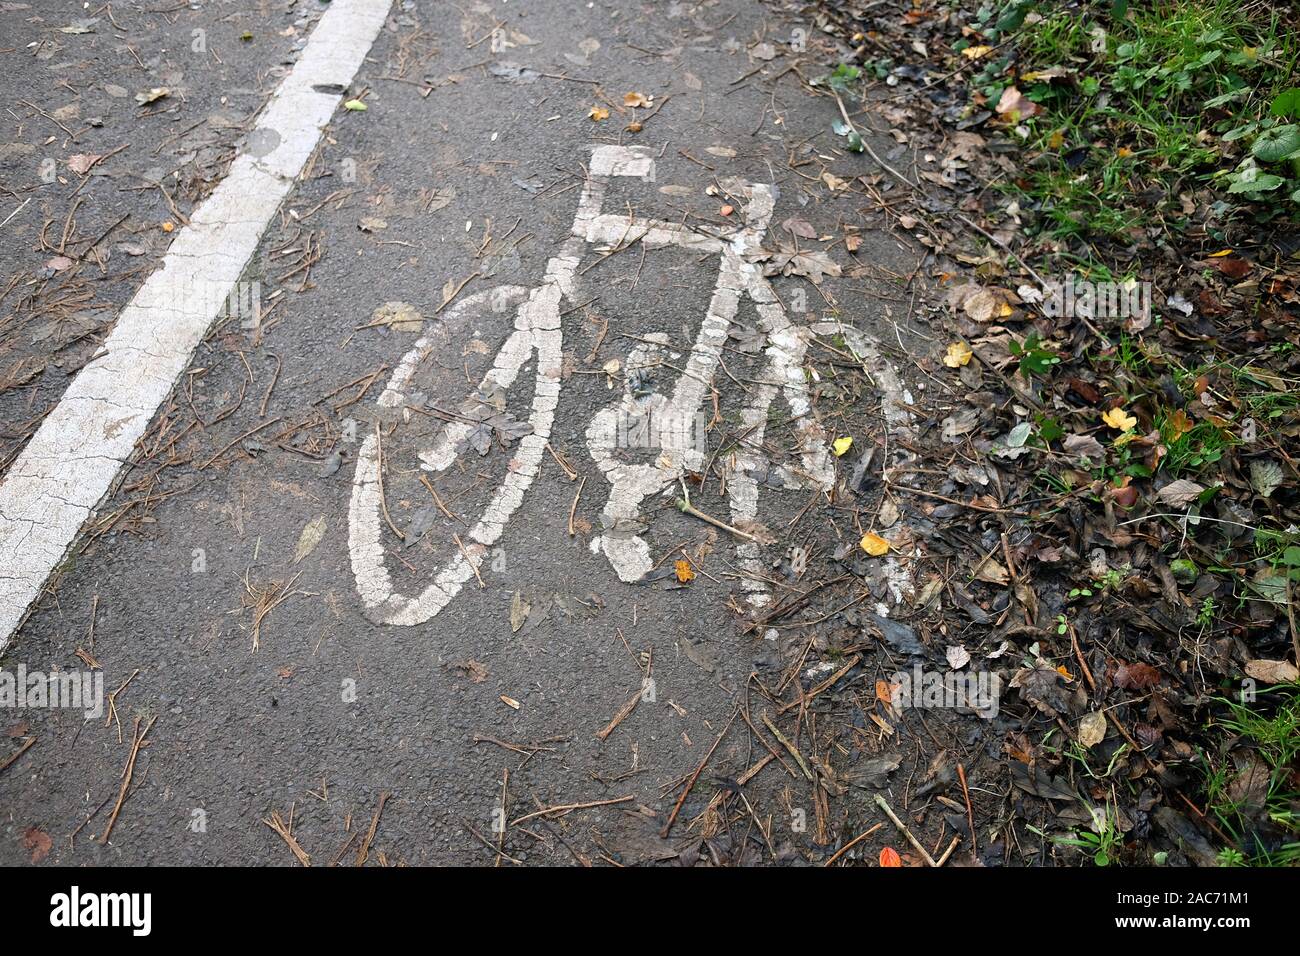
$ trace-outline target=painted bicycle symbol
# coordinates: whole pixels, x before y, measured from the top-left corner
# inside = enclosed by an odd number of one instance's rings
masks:
[[[758,250],[773,213],[776,192],[771,185],[733,182],[727,188],[744,203],[744,226],[728,234],[698,231],[672,222],[602,212],[607,183],[614,177],[653,178],[654,157],[635,147],[596,146],[568,240],[549,261],[541,284],[531,289],[508,284],[465,298],[433,321],[399,363],[376,404],[376,428],[360,445],[354,474],[349,517],[349,547],[356,584],[368,616],[380,623],[415,626],[434,617],[489,566],[490,549],[501,539],[540,469],[561,395],[564,303],[577,303],[578,268],[588,243],[612,248],[632,237],[652,249],[673,246],[720,257],[718,276],[708,308],[682,372],[670,391],[645,393],[626,384],[621,398],[595,414],[584,432],[587,449],[608,486],[598,546],[622,581],[640,581],[653,567],[649,545],[637,530],[641,504],[706,465],[706,452],[685,428],[657,429],[658,455],[649,463],[630,462],[615,454],[616,435],[631,417],[689,423],[703,408],[742,296],[753,300],[763,341],[764,376],[747,396],[742,415],[745,440],[735,445],[726,490],[733,525],[753,522],[758,515],[759,472],[789,488],[831,488],[835,473],[824,432],[813,418],[803,368],[807,333],[793,324],[751,255]],[[419,514],[408,529],[398,529],[388,511],[385,496],[398,479],[435,502],[425,508],[459,526],[430,580],[416,577],[401,552],[422,538]],[[769,466],[763,448],[769,408],[779,392],[784,396],[798,440],[799,463],[786,467]],[[758,541],[742,540],[736,546],[747,599],[756,607],[768,601]],[[495,356],[487,346],[457,350],[467,335],[476,344],[481,317],[514,309],[514,322]],[[481,454],[498,431],[514,440],[499,481],[481,471]],[[649,336],[628,355],[628,370],[651,363],[666,343]],[[429,476],[457,477],[463,489],[453,501],[437,494]],[[416,585],[399,585],[395,579],[416,580]]]

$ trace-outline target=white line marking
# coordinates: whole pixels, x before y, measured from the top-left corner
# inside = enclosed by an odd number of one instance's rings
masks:
[[[108,491],[114,478],[188,363],[258,245],[260,237],[312,153],[342,97],[313,88],[347,89],[384,23],[392,0],[334,0],[318,22],[299,60],[271,99],[249,140],[275,147],[258,158],[241,152],[225,178],[178,233],[162,263],[123,310],[99,354],[77,376],[0,483],[0,652],[23,620],[47,578],[63,558],[82,525]]]
[[[908,408],[914,404],[912,395],[906,390],[897,371],[878,351],[873,340],[861,331],[838,322],[824,322],[813,325],[810,330],[819,334],[840,334],[851,352],[874,380],[881,394],[881,410],[888,435],[904,438],[910,446],[917,439]],[[910,569],[891,554],[885,558],[884,569],[888,587],[897,606],[916,592]],[[891,450],[885,463],[886,468],[903,467],[915,460],[915,455],[899,448],[897,443],[889,446]],[[883,601],[875,607],[878,614],[888,616],[888,606]],[[920,558],[920,550],[914,547],[908,558]]]

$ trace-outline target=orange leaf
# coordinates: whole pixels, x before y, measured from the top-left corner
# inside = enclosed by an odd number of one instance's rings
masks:
[[[677,579],[680,583],[687,583],[697,577],[688,560],[680,559],[675,562],[675,572]]]
[[[901,867],[902,863],[899,854],[891,848],[886,847],[881,850],[879,857],[879,863],[881,867]]]

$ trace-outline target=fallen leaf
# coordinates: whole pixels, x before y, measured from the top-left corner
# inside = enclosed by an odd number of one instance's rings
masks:
[[[1248,676],[1267,684],[1276,684],[1293,682],[1300,678],[1300,671],[1296,666],[1285,660],[1254,659],[1246,662],[1244,669]]]
[[[959,341],[949,344],[943,361],[945,365],[951,368],[967,366],[973,356],[973,350],[964,342]]]
[[[1127,431],[1135,427],[1138,420],[1133,416],[1128,415],[1122,407],[1115,407],[1104,412],[1101,416],[1104,423],[1114,430],[1122,432]]]
[[[343,104],[345,109],[351,111],[365,111],[369,108],[364,102],[358,99],[352,99],[347,101]]]
[[[103,156],[95,154],[76,154],[68,158],[67,164],[70,169],[80,175],[85,175]]]
[[[638,92],[629,92],[624,94],[623,101],[624,106],[631,108],[645,108],[652,105],[652,97],[648,97]]]
[[[1282,484],[1284,475],[1281,466],[1275,461],[1258,459],[1251,462],[1250,469],[1250,478],[1251,484],[1257,494],[1264,498],[1269,498],[1278,487]]]
[[[836,438],[832,443],[833,451],[836,457],[841,457],[851,449],[853,442],[852,437],[845,436],[845,437]]]
[[[859,543],[862,550],[874,557],[884,556],[890,549],[890,543],[882,537],[872,532],[867,532],[861,539]]]
[[[1105,738],[1107,727],[1107,721],[1105,715],[1100,712],[1091,712],[1083,717],[1079,722],[1078,741],[1084,748],[1090,748],[1102,742]]]
[[[296,564],[311,553],[320,543],[324,536],[327,526],[327,518],[322,515],[317,517],[304,526],[300,534],[294,556],[291,563]]]
[[[531,603],[523,597],[522,592],[515,591],[512,597],[510,613],[510,622],[512,633],[518,632],[526,620],[531,608]]]
[[[1162,487],[1158,492],[1158,497],[1161,502],[1176,508],[1186,507],[1192,504],[1205,490],[1204,486],[1187,479],[1177,479]]]
[[[1153,666],[1141,662],[1129,664],[1122,664],[1115,670],[1115,684],[1122,689],[1135,690],[1140,690],[1148,688],[1160,683],[1161,677],[1160,672]]]
[[[595,122],[600,122],[608,119],[610,114],[608,109],[599,105],[593,105],[588,113],[588,117]]]
[[[520,709],[521,705],[518,701],[505,695],[499,695],[499,699],[508,706],[516,710]]]
[[[22,843],[23,848],[29,852],[31,864],[37,864],[41,862],[47,857],[53,846],[53,842],[49,834],[37,827],[31,827],[24,832]]]
[[[954,669],[959,669],[965,666],[970,662],[971,656],[965,647],[961,645],[951,645],[946,648],[945,655],[950,667]]]
[[[1003,295],[998,290],[986,289],[979,289],[964,300],[962,307],[968,316],[974,321],[981,323],[988,323],[997,318],[1004,318],[1010,316],[1013,311]]]
[[[1012,122],[1031,117],[1042,111],[1040,106],[1027,98],[1014,86],[1008,86],[1003,91],[995,110],[999,115],[1005,116]]]
[[[411,304],[399,301],[391,301],[382,304],[372,313],[370,325],[386,325],[396,331],[405,332],[419,332],[423,326],[424,318]]]
[[[974,575],[975,579],[991,584],[1004,585],[1009,582],[1009,572],[1004,566],[990,555],[983,560],[977,567]]]
[[[678,559],[674,565],[675,575],[678,581],[684,584],[689,582],[697,576],[691,566],[690,562],[684,559]]]
[[[879,858],[879,863],[881,867],[891,868],[902,866],[901,858],[895,850],[889,847],[885,847],[880,851]]]

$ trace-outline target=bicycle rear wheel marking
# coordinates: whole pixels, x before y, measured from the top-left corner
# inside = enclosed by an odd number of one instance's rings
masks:
[[[423,623],[441,611],[474,574],[483,550],[497,542],[535,477],[549,437],[559,394],[561,362],[560,331],[560,300],[571,287],[581,245],[570,239],[561,254],[551,259],[543,285],[532,291],[517,310],[514,328],[481,385],[508,388],[536,352],[536,376],[529,420],[533,431],[521,439],[511,467],[483,514],[466,535],[478,554],[458,553],[419,594],[410,597],[396,593],[385,560],[380,479],[379,438],[370,434],[359,449],[349,515],[349,552],[358,590],[368,615],[380,623],[408,625]],[[430,335],[422,336],[399,364],[378,403],[385,408],[402,406],[406,390],[423,350],[430,345]],[[457,309],[466,310],[481,303],[488,292],[467,298]]]

